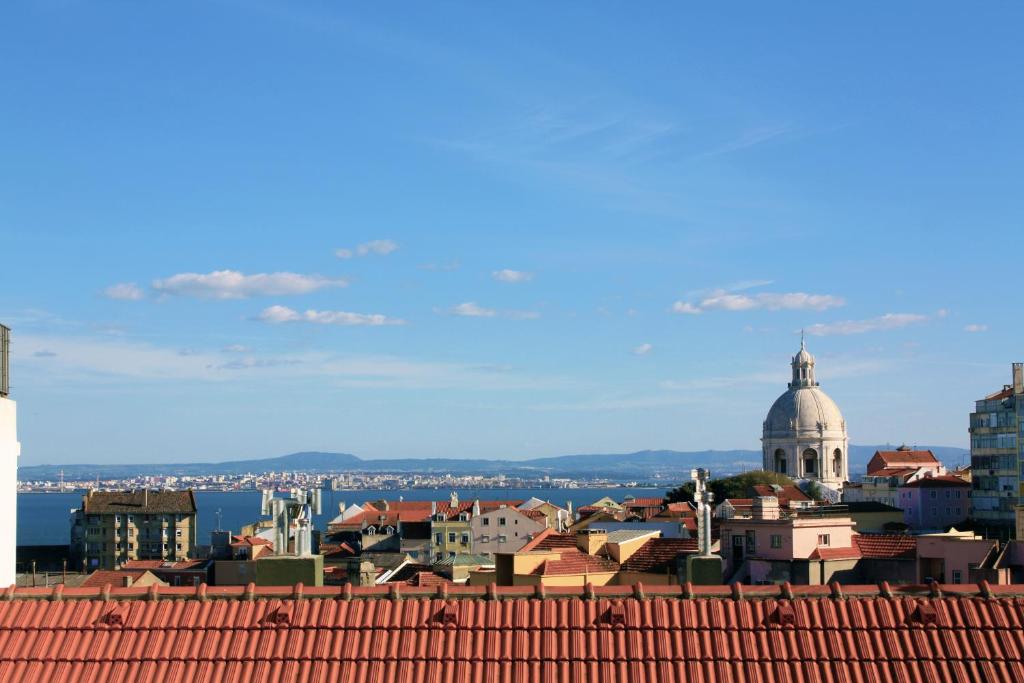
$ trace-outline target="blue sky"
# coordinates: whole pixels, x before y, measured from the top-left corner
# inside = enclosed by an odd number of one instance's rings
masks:
[[[519,457],[659,448],[757,448],[763,416],[787,382],[789,359],[806,327],[821,383],[844,410],[852,442],[966,445],[971,402],[1009,380],[1010,362],[1024,359],[1018,277],[1024,234],[1021,8],[1012,5],[756,3],[701,8],[673,3],[525,3],[499,8],[469,2],[346,8],[324,2],[38,3],[0,9],[0,318],[15,330],[12,390],[19,403],[23,463],[231,459],[311,449],[346,451],[363,456]]]

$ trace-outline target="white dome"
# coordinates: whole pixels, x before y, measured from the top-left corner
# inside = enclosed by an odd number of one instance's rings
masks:
[[[781,395],[774,403],[769,411],[764,424],[764,437],[812,434],[820,434],[845,432],[845,421],[836,403],[823,391],[817,386],[811,387],[793,387]]]

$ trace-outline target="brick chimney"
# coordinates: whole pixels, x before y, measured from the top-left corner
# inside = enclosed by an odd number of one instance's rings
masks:
[[[752,517],[755,519],[776,520],[780,518],[780,512],[778,498],[773,496],[759,496],[753,499],[752,508]]]
[[[601,552],[605,547],[607,543],[607,531],[603,529],[587,528],[576,531],[576,545],[579,550],[589,555],[595,555]]]

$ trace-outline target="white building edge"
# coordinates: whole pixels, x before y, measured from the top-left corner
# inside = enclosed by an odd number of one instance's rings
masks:
[[[20,455],[20,444],[17,438],[16,403],[9,398],[9,366],[10,330],[0,324],[0,586],[9,586],[16,582],[17,510],[17,460]]]

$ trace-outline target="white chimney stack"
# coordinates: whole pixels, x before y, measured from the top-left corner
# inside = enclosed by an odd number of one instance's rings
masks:
[[[10,329],[0,324],[0,586],[14,585],[16,576],[17,512],[17,459],[20,455],[20,444],[17,439],[16,403],[9,398],[9,371]]]

